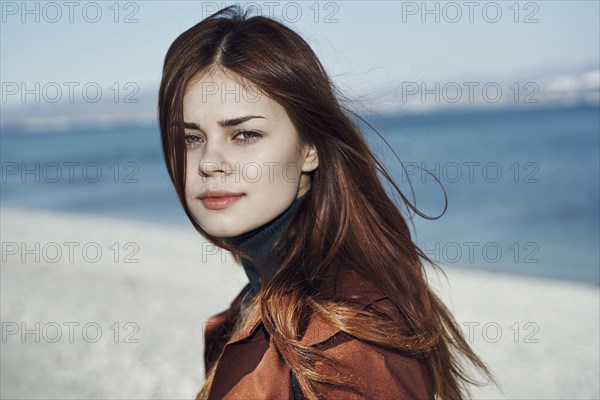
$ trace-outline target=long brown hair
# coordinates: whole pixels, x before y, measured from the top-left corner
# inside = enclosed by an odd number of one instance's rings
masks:
[[[352,383],[339,376],[317,372],[313,366],[324,363],[335,364],[321,350],[300,343],[303,327],[310,314],[318,313],[341,330],[359,339],[422,357],[433,382],[435,396],[444,399],[460,399],[470,396],[467,384],[481,385],[473,379],[461,363],[463,357],[495,383],[493,376],[481,359],[471,349],[450,312],[428,286],[424,265],[429,264],[440,270],[412,241],[409,228],[399,208],[386,192],[378,177],[378,171],[389,181],[409,208],[422,215],[407,199],[387,171],[370,150],[350,111],[341,105],[340,94],[309,45],[295,32],[277,21],[261,16],[250,17],[235,6],[230,6],[210,16],[180,35],[170,47],[166,55],[159,97],[159,118],[164,156],[169,173],[183,207],[194,227],[210,242],[258,265],[257,260],[208,233],[195,221],[185,201],[186,154],[182,122],[183,98],[188,82],[212,68],[218,68],[253,85],[285,108],[302,141],[316,146],[320,166],[311,173],[311,186],[302,205],[289,227],[277,241],[272,251],[283,260],[277,273],[250,305],[250,314],[259,315],[280,354],[293,370],[304,396],[310,399],[319,398],[318,385],[343,385],[352,388]],[[339,298],[334,295],[337,273],[349,270],[354,271],[378,287],[390,300],[404,318],[401,330],[398,322],[367,311],[356,298]],[[210,388],[211,372],[198,397],[206,396]]]

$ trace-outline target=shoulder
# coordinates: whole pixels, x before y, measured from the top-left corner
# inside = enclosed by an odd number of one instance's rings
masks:
[[[394,349],[384,347],[361,340],[341,331],[327,341],[323,342],[319,346],[325,355],[336,361],[337,365],[335,371],[324,365],[320,367],[322,372],[333,372],[346,374],[350,382],[356,384],[358,391],[331,385],[320,385],[319,392],[326,398],[361,399],[395,399],[400,400],[433,399],[433,385],[424,361]]]
[[[362,398],[410,400],[417,399],[434,399],[432,381],[423,360],[395,349],[381,346],[357,338],[335,327],[318,315],[312,315],[305,334],[301,342],[318,347],[327,356],[336,361],[343,370],[338,372],[348,374],[351,381],[357,384],[359,392],[332,386],[322,385],[319,391],[327,398],[358,399]],[[355,272],[348,272],[339,280],[338,291],[347,295],[359,295],[362,300],[361,307],[386,315],[395,320],[400,320],[400,314],[389,298],[382,293],[375,285],[362,278]],[[323,366],[325,373],[327,368]]]
[[[223,348],[226,343],[230,339],[235,327],[239,314],[241,302],[243,298],[249,290],[249,285],[246,285],[235,298],[227,309],[217,314],[213,315],[204,323],[203,330],[203,340],[205,345],[204,356],[205,372],[208,372],[213,365],[218,359]]]

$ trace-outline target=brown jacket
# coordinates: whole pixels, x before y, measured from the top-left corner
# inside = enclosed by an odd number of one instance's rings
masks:
[[[218,362],[208,399],[292,399],[291,370],[283,361],[260,320],[244,331],[230,337],[240,309],[241,301],[248,289],[247,285],[231,304],[229,309],[210,318],[205,327],[205,367],[207,372],[214,363]],[[341,361],[354,371],[353,381],[359,384],[361,395],[338,387],[322,386],[321,394],[328,399],[392,399],[396,400],[433,399],[432,381],[422,361],[394,350],[367,343],[342,332],[315,315],[310,322],[301,343],[321,346],[327,355]],[[372,301],[367,305],[389,313],[391,302],[374,287],[363,280],[356,273],[350,272],[338,284],[338,290],[365,291]]]

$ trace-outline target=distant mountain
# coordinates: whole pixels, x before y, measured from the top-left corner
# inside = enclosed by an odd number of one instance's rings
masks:
[[[530,77],[506,80],[459,80],[437,81],[405,81],[395,86],[376,90],[360,99],[360,103],[369,104],[369,110],[382,113],[411,112],[422,112],[439,109],[470,108],[527,107],[547,107],[580,105],[600,105],[600,68],[577,73],[546,74],[534,79]]]
[[[548,70],[539,73],[535,79],[532,74],[523,74],[522,79],[489,80],[406,81],[384,88],[376,88],[356,99],[356,105],[368,112],[384,113],[421,112],[439,109],[517,107],[551,107],[563,105],[600,105],[600,69],[596,67],[589,69],[580,68],[568,73]],[[118,92],[111,87],[101,88],[102,95],[92,98],[76,91],[70,100],[67,87],[25,87],[25,92],[14,86],[4,89],[0,119],[0,127],[3,132],[15,129],[49,133],[77,128],[109,128],[116,125],[129,124],[148,126],[157,124],[157,107],[158,85],[140,88],[124,87]],[[63,94],[57,102],[57,90]]]
[[[25,87],[28,91],[22,97],[19,92],[11,96],[5,96],[12,101],[2,104],[0,119],[0,127],[4,131],[19,129],[38,132],[52,132],[69,130],[75,128],[109,128],[117,125],[130,124],[143,126],[157,124],[157,109],[158,87],[122,87],[119,92],[108,87],[100,87],[100,91],[90,91],[94,94],[99,92],[103,93],[95,97],[87,96],[76,90],[69,100],[69,87],[52,88],[45,90],[42,85],[36,93],[35,86]],[[62,95],[59,101],[53,101],[57,96],[57,90],[63,90]]]

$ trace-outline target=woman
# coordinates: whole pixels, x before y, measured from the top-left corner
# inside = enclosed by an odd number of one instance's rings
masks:
[[[369,149],[361,133],[339,103],[328,76],[308,44],[289,28],[269,18],[243,15],[235,6],[219,11],[178,36],[166,54],[159,98],[159,116],[163,148],[167,167],[183,207],[195,228],[211,242],[240,258],[250,281],[226,311],[211,318],[205,329],[206,381],[196,398],[307,398],[461,399],[467,394],[466,383],[475,383],[460,364],[459,356],[467,359],[494,381],[490,372],[469,347],[448,310],[427,285],[423,264],[430,261],[413,242],[406,222],[378,179],[377,170],[394,182]],[[416,211],[394,184],[407,205]]]

